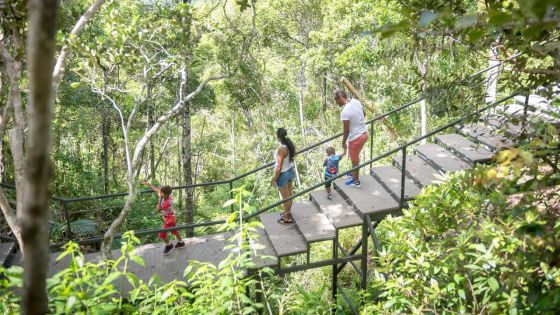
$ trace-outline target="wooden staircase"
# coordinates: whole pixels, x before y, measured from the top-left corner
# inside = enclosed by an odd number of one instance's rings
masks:
[[[527,118],[517,109],[514,113],[506,106],[492,112],[484,114],[478,121],[454,127],[456,133],[438,134],[432,143],[417,145],[406,157],[404,200],[405,204],[401,204],[402,156],[397,155],[392,158],[393,164],[371,168],[371,174],[361,175],[361,188],[352,188],[344,185],[344,178],[334,181],[334,189],[331,200],[326,199],[324,191],[314,191],[309,194],[309,200],[293,202],[292,213],[295,220],[295,224],[281,225],[277,221],[281,213],[265,213],[258,216],[264,228],[258,230],[260,247],[254,255],[255,268],[270,267],[282,271],[282,258],[306,254],[308,265],[311,244],[319,242],[331,242],[333,246],[333,259],[337,259],[339,247],[338,236],[340,230],[362,226],[362,240],[372,234],[373,228],[367,230],[365,222],[379,222],[389,215],[397,216],[402,214],[402,207],[412,200],[420,193],[422,188],[440,180],[445,173],[466,170],[477,164],[490,162],[497,151],[514,145],[522,134],[531,135],[535,130],[530,124],[536,121],[543,120],[549,123],[560,124],[560,120],[547,116],[543,119],[541,113],[530,111]],[[162,256],[163,245],[153,244],[139,247],[134,251],[146,259],[146,266],[133,271],[146,282],[155,273],[165,275],[161,278],[168,281],[181,276],[189,260],[217,263],[228,254],[224,247],[231,232],[207,236],[187,239],[187,250],[174,250],[169,256]],[[51,262],[51,273],[67,265],[66,261],[56,262]],[[509,121],[511,116],[521,118],[529,124],[516,124]],[[347,257],[355,253],[359,248],[366,249],[367,245],[356,245],[349,255],[341,248]],[[85,259],[98,260],[100,254],[89,254]],[[331,262],[334,270],[340,270],[344,264],[339,265]],[[115,251],[115,256],[119,255],[119,251]]]

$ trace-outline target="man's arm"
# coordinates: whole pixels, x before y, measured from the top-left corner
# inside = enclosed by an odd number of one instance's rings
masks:
[[[342,120],[343,124],[343,136],[342,145],[343,149],[346,149],[346,143],[349,135],[350,125],[350,121],[348,120]]]

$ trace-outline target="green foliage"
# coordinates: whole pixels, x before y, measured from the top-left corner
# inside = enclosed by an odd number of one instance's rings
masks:
[[[560,219],[538,205],[543,202],[537,195],[514,206],[508,194],[515,190],[516,184],[521,175],[511,177],[516,166],[502,164],[499,172],[493,167],[477,167],[474,171],[449,176],[443,184],[427,187],[402,218],[392,218],[382,221],[378,229],[383,248],[376,260],[377,266],[372,288],[378,297],[377,302],[367,307],[369,311],[386,314],[399,313],[465,313],[554,314],[560,311],[560,268],[558,259],[560,255]],[[520,166],[533,164],[527,154],[522,153],[526,157]],[[512,156],[513,152],[506,151],[503,156]]]
[[[98,230],[97,228],[98,224],[93,221],[85,219],[80,219],[75,221],[70,222],[70,229],[72,234],[82,238],[96,235]],[[63,223],[52,221],[51,226],[51,234],[59,235],[67,232],[68,227],[66,223]]]
[[[260,226],[260,222],[251,222],[240,225],[236,224],[238,217],[250,209],[243,199],[249,194],[241,187],[232,202],[239,208],[239,212],[232,214],[222,229],[234,232],[226,249],[231,253],[217,266],[211,264],[191,261],[184,273],[185,278],[159,285],[155,274],[147,284],[128,270],[130,264],[144,265],[142,258],[134,253],[134,247],[140,244],[140,240],[131,232],[124,233],[119,257],[115,260],[99,262],[86,261],[77,244],[72,242],[67,244],[56,260],[69,262],[67,267],[48,279],[49,312],[53,314],[85,313],[92,314],[122,313],[139,314],[151,313],[156,314],[256,314],[264,305],[255,302],[248,292],[258,292],[263,284],[259,280],[266,275],[270,276],[270,269],[258,270],[255,276],[248,277],[249,270],[255,266],[252,261],[253,251],[258,248],[254,244],[258,237],[255,233],[255,229]],[[12,291],[22,285],[22,269],[18,267],[7,269],[0,268],[0,303],[0,309],[4,313],[18,313],[18,298]],[[123,288],[127,288],[128,293],[124,293]]]

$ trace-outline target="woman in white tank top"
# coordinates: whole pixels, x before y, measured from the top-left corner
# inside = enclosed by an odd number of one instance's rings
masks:
[[[288,198],[293,195],[293,191],[292,182],[295,175],[294,159],[295,153],[295,147],[292,142],[287,136],[287,131],[283,128],[279,128],[277,131],[277,137],[281,145],[275,152],[274,156],[275,160],[274,173],[271,184],[277,187],[283,199]],[[292,199],[283,203],[284,212],[278,220],[278,223],[283,224],[292,224],[294,221],[291,215]]]

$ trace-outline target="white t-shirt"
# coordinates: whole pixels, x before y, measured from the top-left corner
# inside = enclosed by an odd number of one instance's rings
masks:
[[[348,141],[352,141],[356,139],[364,133],[367,132],[362,104],[356,99],[352,99],[345,105],[341,113],[340,118],[342,121],[347,120],[349,121],[349,132]]]

